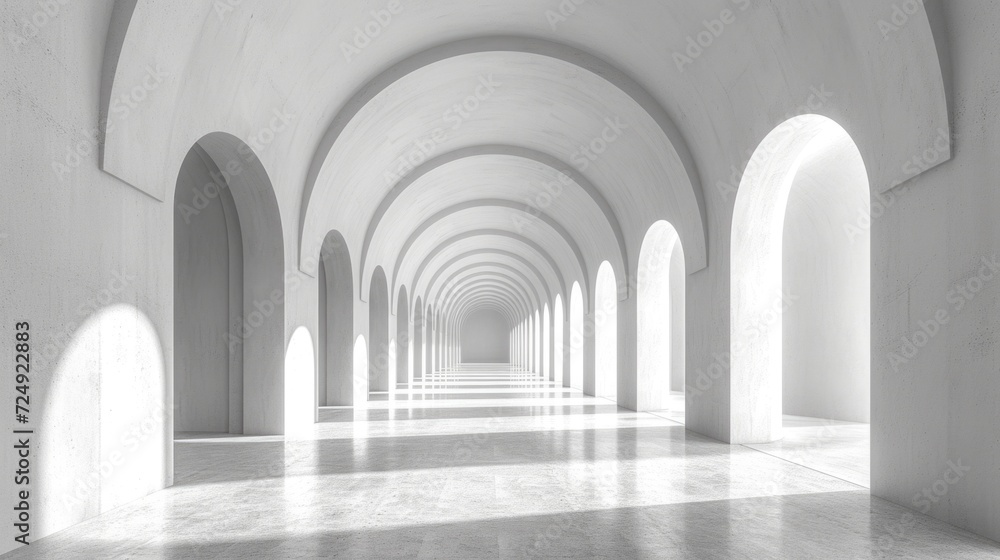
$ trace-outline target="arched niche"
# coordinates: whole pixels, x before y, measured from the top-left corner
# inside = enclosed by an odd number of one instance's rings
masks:
[[[178,406],[177,425],[178,430],[262,434],[282,434],[284,427],[283,399],[284,323],[284,248],[280,215],[273,187],[261,162],[251,148],[228,133],[214,132],[199,139],[182,162],[175,191],[175,281],[174,285],[175,355],[175,393]]]
[[[321,404],[329,406],[347,406],[355,404],[354,398],[355,394],[353,368],[354,323],[353,278],[351,257],[345,240],[338,230],[328,232],[321,249],[319,272],[319,311],[321,364],[318,383]]]

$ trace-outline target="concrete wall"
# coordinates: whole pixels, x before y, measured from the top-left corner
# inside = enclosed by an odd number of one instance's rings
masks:
[[[31,410],[26,428],[32,428],[31,541],[171,484],[173,419],[173,205],[159,202],[99,170],[94,130],[99,120],[100,76],[112,3],[59,3],[59,12],[29,37],[23,23],[42,11],[37,2],[4,3],[3,39],[0,43],[0,101],[3,107],[0,201],[0,336],[0,360],[12,365],[15,322],[30,322],[32,366],[30,377]],[[13,512],[8,509],[0,526],[0,553],[13,548]],[[13,504],[16,491],[25,490],[6,477],[0,495],[4,504]],[[15,465],[13,445],[2,446],[0,464]],[[2,401],[14,403],[14,383],[0,383]],[[101,464],[114,458],[116,465],[101,475]],[[177,181],[176,168],[168,181]]]
[[[633,223],[623,234],[627,254],[637,255],[644,230],[675,199],[689,208],[693,193],[671,191],[681,180],[671,142],[679,138],[690,146],[690,164],[699,171],[707,226],[708,267],[688,276],[688,373],[690,429],[731,442],[740,404],[727,370],[733,196],[750,152],[791,113],[825,114],[845,127],[861,148],[875,194],[948,158],[949,146],[936,147],[937,130],[949,127],[942,117],[937,52],[945,53],[957,146],[954,160],[907,182],[872,227],[872,413],[874,493],[994,538],[1000,538],[998,410],[996,292],[981,264],[996,248],[997,115],[997,5],[983,1],[927,3],[938,18],[915,14],[898,30],[883,37],[878,19],[892,17],[893,1],[868,3],[756,2],[690,67],[664,72],[670,52],[732,2],[650,3],[634,13],[596,5],[580,10],[558,38],[621,62],[651,93],[644,106],[566,62],[546,66],[527,56],[506,67],[500,54],[434,65],[434,73],[420,78],[430,87],[459,70],[474,78],[484,60],[522,78],[528,70],[564,83],[547,82],[558,94],[537,99],[537,82],[519,79],[503,95],[508,108],[479,114],[456,144],[515,142],[527,128],[551,117],[552,109],[578,103],[598,124],[607,112],[621,107],[635,131],[590,172],[596,184]],[[7,184],[0,192],[0,265],[5,270],[0,315],[29,320],[42,357],[33,381],[40,454],[71,483],[88,475],[115,446],[114,428],[102,425],[117,393],[99,390],[131,374],[134,410],[163,411],[149,437],[154,452],[130,455],[121,480],[105,481],[68,514],[52,502],[40,504],[38,536],[169,483],[171,463],[173,340],[172,207],[98,171],[94,137],[111,5],[68,3],[31,37],[1,42],[0,61],[5,118],[2,168]],[[246,3],[220,24],[209,5],[179,11],[170,3],[139,5],[158,12],[130,31],[118,92],[131,90],[162,62],[166,78],[148,82],[143,102],[116,117],[111,166],[147,192],[168,192],[185,153],[204,133],[225,129],[242,138],[258,138],[274,111],[290,112],[298,128],[275,126],[260,156],[274,173],[283,236],[285,272],[299,269],[302,190],[332,115],[373,71],[432,44],[502,29],[548,34],[515,19],[528,13],[544,26],[534,3],[503,1],[503,9],[457,11],[453,18],[439,18],[432,4],[422,5],[364,53],[365,62],[317,73],[311,88],[292,88],[288,99],[279,88],[255,88],[261,81],[286,85],[307,72],[289,61],[300,60],[305,32],[278,38],[267,22],[315,31],[332,53],[342,38],[324,24],[332,20],[348,31],[354,22],[336,13],[341,3],[296,3],[295,8]],[[397,126],[415,129],[380,161],[334,157],[375,175],[424,132],[390,110],[365,142],[349,140],[340,156],[371,152]],[[318,282],[307,274],[287,293],[283,343],[298,326],[317,329]],[[338,204],[344,192],[332,188],[316,207],[334,213],[332,225],[317,213],[316,228],[367,222],[383,191],[356,193],[358,206]],[[534,130],[535,147],[570,150],[602,131],[584,126],[563,134]],[[921,490],[935,487],[953,463],[970,468],[935,501],[915,501]],[[593,280],[601,255],[584,245],[589,271],[559,260],[568,282]],[[39,11],[37,3],[4,4],[10,30]],[[670,139],[643,110],[656,103],[678,120]],[[469,95],[467,84],[421,96],[446,105]],[[352,300],[355,337],[368,334],[368,308]],[[269,350],[270,376],[261,390],[280,395],[284,389],[272,379],[280,364]],[[403,109],[411,92],[404,83],[386,100]],[[345,233],[352,248],[361,248],[364,224]],[[246,43],[247,27],[254,27],[274,40]],[[267,411],[269,429],[281,422],[283,402]],[[58,489],[54,472],[41,470],[38,484]],[[442,107],[424,104],[428,122],[436,122]],[[924,327],[928,341],[917,348],[906,347]],[[0,340],[11,340],[13,324],[0,324]],[[978,288],[974,299],[956,290],[960,283]],[[357,355],[361,378],[367,370],[367,352]],[[114,361],[123,355],[144,357],[134,364]],[[72,454],[65,453],[67,433],[77,442]],[[350,182],[353,176],[333,170],[336,180]],[[0,388],[0,398],[11,400],[10,385]],[[15,489],[3,486],[7,504]],[[930,21],[938,44],[928,40]],[[574,112],[558,124],[578,121]]]
[[[465,363],[510,363],[510,327],[505,318],[496,311],[488,310],[483,310],[470,314],[461,327],[461,360]]]
[[[872,493],[1000,541],[1000,439],[997,428],[1000,424],[1000,345],[997,311],[1000,300],[1000,279],[988,265],[1000,251],[1000,230],[997,219],[1000,197],[996,182],[1000,176],[1000,109],[998,61],[1000,57],[1000,5],[993,2],[940,2],[953,82],[954,159],[889,193],[888,209],[874,221],[872,232],[873,293],[872,358]],[[936,152],[933,144],[912,155],[916,166]]]

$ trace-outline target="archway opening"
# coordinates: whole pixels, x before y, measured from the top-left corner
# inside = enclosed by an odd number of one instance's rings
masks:
[[[354,394],[353,398],[355,411],[367,407],[369,366],[368,345],[364,336],[360,334],[355,341],[353,351],[352,367],[354,380],[353,387]]]
[[[859,215],[869,216],[870,196],[868,177],[861,154],[848,133],[834,121],[818,115],[804,115],[785,122],[768,135],[752,157],[738,191],[733,221],[731,286],[732,394],[733,404],[731,436],[733,442],[760,443],[781,439],[783,428],[814,424],[826,429],[844,422],[868,423],[870,415],[870,241],[868,229],[855,227]],[[862,473],[842,473],[854,482]],[[867,484],[867,455],[863,475]]]
[[[211,133],[194,144],[182,163],[175,190],[174,267],[174,361],[175,429],[179,432],[243,433],[256,435],[281,434],[284,430],[283,396],[284,386],[284,250],[280,215],[273,189],[261,162],[247,145],[227,133]]]
[[[413,381],[419,381],[423,380],[424,364],[424,313],[421,298],[417,296],[415,302],[413,324],[413,330],[414,334],[412,347]]]
[[[376,267],[370,285],[368,305],[369,309],[369,372],[368,383],[369,399],[376,395],[383,397],[389,392],[389,300],[387,282],[382,267]]]
[[[570,301],[570,350],[569,354],[570,364],[570,388],[583,391],[584,369],[584,306],[582,292],[579,282],[574,282],[571,292]]]
[[[285,434],[293,436],[308,432],[317,419],[318,411],[314,405],[316,401],[315,388],[315,350],[311,334],[306,327],[300,326],[293,334],[289,342],[285,358]]]
[[[684,408],[685,354],[685,272],[683,251],[677,231],[667,221],[658,221],[648,229],[639,254],[637,281],[638,310],[637,349],[638,411],[667,411],[683,420]]]
[[[554,381],[556,386],[560,387],[564,386],[565,376],[565,361],[567,358],[565,340],[565,311],[561,294],[557,294],[555,298],[553,315],[554,337],[553,351],[554,355]]]
[[[532,352],[533,358],[532,363],[533,371],[540,376],[543,375],[542,360],[543,349],[542,338],[541,311],[536,309],[532,317]]]
[[[618,315],[617,311],[618,295],[617,281],[612,266],[608,261],[604,261],[599,268],[595,289],[595,396],[613,400],[617,400],[617,365],[618,339],[617,330]]]
[[[541,372],[543,377],[547,380],[552,380],[552,325],[550,309],[548,303],[545,303],[542,313],[542,363]]]
[[[412,379],[410,363],[412,359],[411,342],[407,293],[405,288],[401,288],[398,296],[396,322],[396,375],[395,380],[397,387],[409,384]]]
[[[354,328],[353,275],[350,255],[344,237],[337,231],[330,231],[324,240],[321,251],[321,264],[318,270],[320,363],[317,383],[320,406],[349,406],[354,404],[353,346],[354,342]]]
[[[434,346],[437,335],[437,330],[436,318],[433,307],[428,304],[425,315],[424,348],[423,352],[425,360],[425,378],[434,376],[435,372],[434,355]]]

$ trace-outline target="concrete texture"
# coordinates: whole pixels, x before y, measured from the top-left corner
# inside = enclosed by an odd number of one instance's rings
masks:
[[[724,442],[769,445],[782,434],[782,410],[864,421],[866,338],[870,351],[871,493],[993,539],[1000,539],[1000,465],[995,278],[998,81],[1000,7],[986,1],[793,2],[732,0],[561,3],[515,0],[389,2],[211,2],[121,1],[113,3],[8,2],[1,7],[0,102],[4,116],[0,221],[1,315],[0,340],[12,340],[15,320],[33,325],[32,420],[38,444],[34,538],[43,537],[173,483],[173,426],[274,436],[287,432],[289,413],[323,404],[370,407],[370,389],[393,388],[391,370],[422,381],[458,365],[462,317],[488,307],[510,318],[517,365],[556,380],[560,353],[564,385],[615,396],[625,409],[651,407],[649,356],[638,356],[647,336],[684,329],[684,353],[673,347],[658,371],[685,370],[685,425],[692,431]],[[740,205],[745,194],[795,191],[765,202],[788,234],[790,256],[814,252],[802,231],[870,235],[870,337],[857,322],[863,274],[832,278],[865,260],[861,253],[824,254],[827,269],[768,268],[784,282],[829,288],[789,312],[785,328],[768,331],[768,352],[745,363],[733,355],[752,296],[773,286],[756,283],[741,264],[765,262],[752,250],[759,217]],[[683,259],[685,317],[672,311],[658,323],[643,316],[641,256],[648,231],[662,221],[674,227]],[[813,129],[788,123],[831,122],[849,138],[866,171],[870,211],[831,204],[848,198],[810,199],[797,174],[805,148],[825,152],[812,176],[859,182],[857,159],[814,141]],[[180,204],[196,203],[206,169],[223,177],[241,230],[210,204],[196,230],[175,230]],[[816,506],[804,498],[764,501],[814,512],[861,512],[849,521],[870,529],[873,515],[899,510],[859,495]],[[112,476],[95,476],[131,426],[141,426],[142,444]],[[224,322],[240,334],[225,354],[198,335],[218,333]],[[314,370],[314,390],[289,394],[287,381]],[[597,294],[601,265],[614,279],[610,300]],[[732,542],[694,533],[724,554]],[[186,169],[192,150],[203,154],[204,170]],[[76,482],[92,479],[89,489],[66,504]],[[735,462],[736,487],[754,463]],[[11,504],[16,487],[0,487],[0,501]],[[930,538],[918,554],[941,555]],[[11,345],[0,345],[0,357],[13,364]],[[13,450],[5,445],[0,461],[13,465]],[[3,543],[13,543],[9,522],[0,533]],[[11,403],[14,389],[6,384],[0,397]],[[569,335],[557,344],[558,322]]]
[[[869,495],[862,487],[766,452],[711,440],[651,414],[626,411],[608,401],[561,388],[523,371],[482,367],[436,375],[433,383],[420,383],[366,409],[324,408],[311,432],[292,438],[183,436],[177,442],[177,483],[173,488],[138,501],[12,554],[10,558],[64,558],[134,556],[201,558],[264,557],[390,558],[730,558],[748,555],[761,558],[840,558],[987,559],[1000,557],[998,545]],[[813,450],[838,447],[849,437],[832,438],[818,433],[803,438],[802,446]]]
[[[460,327],[461,338],[460,342],[461,354],[461,362],[466,363],[498,363],[509,364],[511,361],[509,337],[511,326],[503,316],[491,309],[483,309],[473,313],[466,318]]]

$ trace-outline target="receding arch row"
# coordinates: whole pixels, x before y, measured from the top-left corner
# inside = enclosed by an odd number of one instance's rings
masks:
[[[509,324],[516,324],[520,317],[512,313],[510,308],[505,305],[503,301],[487,294],[481,294],[462,303],[462,305],[456,309],[450,320],[456,325],[462,324],[469,315],[482,308],[487,307],[495,310],[506,318]]]
[[[482,254],[496,260],[487,261],[470,255],[459,260],[455,260],[437,271],[441,275],[436,283],[428,285],[425,296],[428,301],[439,301],[447,297],[448,293],[454,289],[456,280],[462,272],[478,268],[501,269],[514,273],[527,282],[538,300],[550,300],[554,291],[537,271],[515,257],[487,251]],[[449,273],[445,278],[444,273]]]
[[[524,287],[519,284],[517,279],[495,271],[483,271],[474,274],[467,278],[462,286],[449,296],[447,300],[441,303],[441,309],[447,312],[451,310],[457,302],[468,296],[472,296],[487,289],[496,289],[508,294],[515,312],[523,314],[543,303],[524,291]]]
[[[549,278],[536,265],[519,253],[502,249],[491,248],[484,250],[471,250],[458,255],[440,266],[427,283],[425,294],[434,293],[438,280],[442,278],[446,270],[464,261],[474,259],[480,260],[487,256],[517,263],[528,269],[547,288],[547,293],[551,295],[550,285],[556,285],[559,293],[568,293],[564,279],[557,269],[550,269],[546,267],[547,271],[551,273],[553,277]],[[440,293],[444,288],[443,286],[435,292]],[[419,290],[420,286],[415,286],[414,290]],[[444,285],[449,284],[446,279]]]
[[[474,284],[478,278],[485,276],[501,277],[513,281],[519,290],[533,302],[547,301],[548,293],[540,295],[530,278],[522,272],[511,266],[500,263],[481,262],[469,265],[453,273],[449,281],[443,285],[441,291],[428,301],[442,304],[442,308],[452,299]]]
[[[666,138],[675,158],[681,164],[686,180],[685,188],[691,195],[692,207],[682,209],[685,215],[697,217],[698,227],[692,233],[695,239],[684,240],[701,259],[691,270],[699,270],[707,265],[707,226],[706,209],[698,171],[687,144],[675,122],[667,112],[645,88],[629,75],[614,65],[591,53],[576,47],[543,39],[518,36],[494,36],[460,40],[442,44],[412,55],[381,72],[359,88],[338,112],[324,134],[312,159],[303,190],[300,223],[300,263],[308,253],[307,235],[310,222],[310,212],[315,210],[311,202],[317,184],[323,183],[323,176],[334,147],[348,126],[370,102],[401,79],[437,63],[462,56],[491,52],[508,52],[535,55],[560,61],[585,70],[609,83],[629,98],[654,121]]]
[[[486,294],[502,297],[513,315],[522,315],[534,307],[533,303],[525,301],[522,295],[517,293],[517,287],[511,284],[510,280],[500,277],[495,277],[491,279],[480,278],[475,285],[465,289],[461,294],[457,294],[442,306],[442,312],[447,317],[453,316],[461,306],[471,300]]]
[[[496,274],[486,273],[470,279],[468,283],[460,292],[456,292],[447,302],[442,303],[441,309],[444,317],[453,317],[462,306],[475,299],[487,296],[503,302],[513,316],[522,316],[535,306],[538,302],[530,300],[519,288],[514,279]]]
[[[425,221],[406,240],[396,259],[396,271],[404,270],[404,264],[418,239],[425,237],[427,242],[439,230],[454,231],[461,228],[463,220],[470,224],[506,226],[512,229],[496,229],[514,234],[524,239],[529,239],[524,225],[538,225],[537,235],[551,247],[565,249],[557,254],[571,254],[581,272],[587,270],[587,261],[576,241],[563,226],[545,215],[535,217],[518,207],[517,203],[497,199],[458,205],[442,211]],[[430,256],[438,254],[439,245],[420,263],[414,276],[413,285],[416,285],[427,265]],[[459,227],[447,227],[450,223],[459,222]],[[516,222],[512,218],[523,217],[524,222]]]
[[[471,263],[459,267],[460,263],[452,266],[451,272],[446,281],[439,281],[440,285],[436,291],[427,293],[421,297],[426,305],[444,305],[457,294],[477,278],[484,275],[489,274],[495,277],[503,277],[517,287],[519,296],[525,307],[529,307],[544,299],[537,287],[540,280],[533,281],[524,270],[520,270],[508,263],[488,262],[484,261]],[[543,293],[550,293],[543,286]]]
[[[502,300],[483,292],[470,297],[462,302],[453,310],[452,314],[447,317],[459,324],[471,313],[483,308],[488,307],[496,310],[504,315],[512,324],[519,316],[513,313],[511,308]]]
[[[461,240],[443,249],[429,260],[425,270],[433,270],[434,274],[422,274],[413,288],[427,297],[432,293],[436,293],[445,275],[445,271],[469,262],[481,262],[485,259],[495,259],[528,271],[535,277],[550,287],[550,291],[561,291],[561,283],[565,282],[562,272],[540,253],[530,246],[517,239],[488,235],[483,235]]]
[[[565,259],[562,267],[551,253],[535,241],[515,232],[499,229],[481,229],[463,232],[435,244],[433,249],[423,259],[417,267],[413,277],[407,284],[417,286],[420,282],[424,272],[439,254],[459,244],[475,247],[478,242],[491,241],[477,238],[492,237],[513,241],[517,246],[526,248],[529,255],[536,255],[544,261],[555,270],[561,271],[565,268],[572,268],[572,273],[567,275],[563,271],[564,277],[580,279],[582,288],[589,300],[590,292],[590,284],[584,264],[572,259]],[[392,285],[396,286],[401,281],[394,276]],[[495,246],[495,243],[483,243],[478,246]],[[464,251],[467,247],[457,247],[456,251]]]
[[[387,215],[391,214],[395,203],[399,200],[407,189],[426,186],[440,190],[438,181],[429,183],[421,180],[459,164],[479,160],[486,156],[499,156],[508,160],[530,162],[538,165],[551,176],[545,177],[547,183],[559,183],[561,191],[555,194],[545,193],[553,198],[567,196],[578,191],[588,198],[594,207],[593,217],[609,227],[609,233],[617,246],[618,255],[608,256],[622,274],[628,269],[628,252],[621,224],[604,194],[582,173],[561,159],[534,149],[503,144],[471,146],[452,151],[426,161],[400,180],[382,200],[367,229],[360,254],[359,285],[366,286],[371,274],[371,267],[367,266],[375,239]],[[542,213],[546,200],[541,198],[543,192],[536,190],[525,195],[535,194],[537,200],[519,200],[514,206],[519,209],[533,209]],[[503,185],[497,192],[516,198],[517,194],[509,192],[516,186]],[[580,219],[579,215],[574,214],[574,219]],[[546,216],[550,221],[556,218]]]

